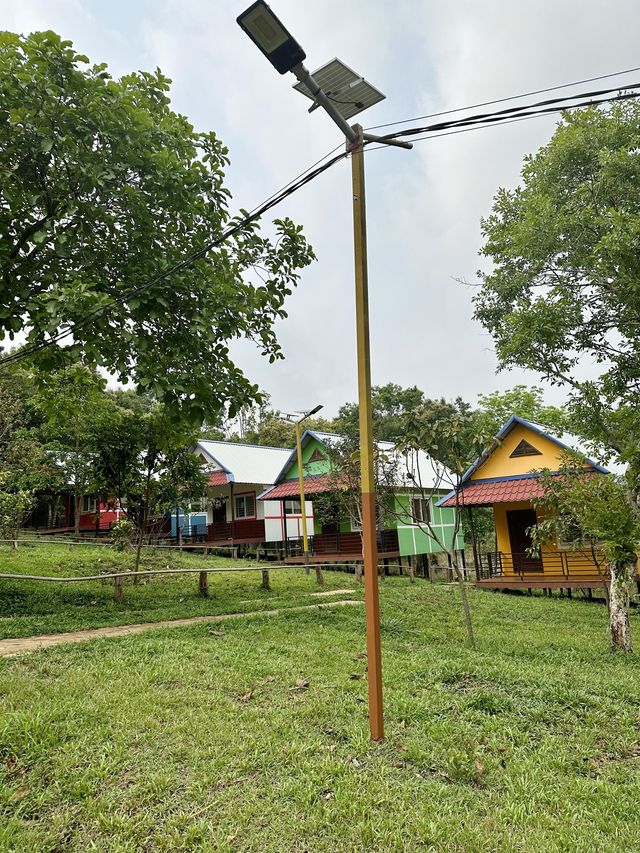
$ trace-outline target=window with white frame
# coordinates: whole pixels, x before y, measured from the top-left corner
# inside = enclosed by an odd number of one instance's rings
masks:
[[[289,499],[284,501],[284,510],[287,515],[301,515],[301,503],[299,499]]]
[[[88,495],[84,495],[82,502],[82,514],[95,513],[97,509],[97,501],[95,497]]]
[[[255,494],[238,495],[235,498],[235,519],[255,518]]]
[[[422,522],[427,523],[431,522],[432,518],[431,511],[431,505],[429,499],[421,498],[411,498],[411,508],[412,520],[416,523]]]

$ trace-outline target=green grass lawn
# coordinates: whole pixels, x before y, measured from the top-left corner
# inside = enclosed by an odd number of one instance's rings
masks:
[[[157,621],[203,615],[246,611],[312,603],[311,593],[318,591],[314,570],[307,576],[299,569],[273,570],[270,575],[272,590],[261,590],[262,576],[260,571],[209,574],[209,596],[205,598],[198,594],[198,574],[145,576],[138,586],[127,580],[122,603],[113,601],[113,581],[96,581],[78,584],[61,584],[0,579],[0,639],[76,630],[105,626]],[[133,554],[114,551],[111,547],[88,545],[69,546],[49,544],[40,540],[35,546],[19,548],[15,553],[7,546],[0,546],[0,573],[69,577],[130,570],[133,564]],[[233,559],[169,550],[145,551],[140,570],[172,568],[197,570],[259,564],[253,558]],[[324,589],[356,587],[353,575],[330,571],[326,576]]]
[[[363,614],[362,608],[314,611],[219,625],[157,630],[136,636],[60,647],[0,663],[0,851],[284,851],[640,851],[640,676],[636,656],[616,657],[609,654],[605,607],[580,601],[470,592],[479,644],[477,653],[467,649],[456,588],[390,577],[381,583],[386,741],[375,745],[368,739]],[[258,574],[221,582],[212,599],[240,611],[240,600],[281,595],[298,603],[314,583],[302,573],[273,574],[279,592],[261,593]],[[154,583],[125,595],[136,596],[137,619],[188,603],[165,599]],[[348,587],[349,576],[327,573],[328,583]],[[195,608],[195,581],[187,581],[184,595]],[[90,615],[96,606],[84,601],[74,619]],[[58,601],[68,621],[73,601]],[[640,643],[640,620],[635,612],[631,619]]]

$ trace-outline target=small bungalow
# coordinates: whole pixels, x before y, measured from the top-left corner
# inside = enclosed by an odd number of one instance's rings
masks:
[[[257,496],[272,484],[291,452],[286,449],[223,441],[199,440],[194,450],[208,476],[208,487],[202,510],[182,517],[180,525],[184,533],[199,534],[208,543],[238,547],[262,544],[281,549],[287,541],[300,539],[302,535],[302,513],[299,499],[294,494],[282,500],[257,501]],[[309,535],[313,535],[314,527],[312,502],[304,501]],[[177,519],[175,514],[172,519],[172,531],[175,536]]]
[[[540,425],[513,415],[499,431],[492,446],[485,451],[463,475],[459,488],[442,499],[438,505],[443,508],[457,507],[468,513],[473,533],[473,508],[486,507],[492,508],[495,531],[495,547],[491,552],[483,554],[474,534],[473,547],[477,586],[493,588],[602,588],[604,557],[595,549],[575,550],[561,541],[554,541],[542,547],[539,554],[532,553],[530,531],[538,521],[534,501],[544,493],[537,470],[548,469],[555,473],[561,466],[563,454],[574,453],[584,461],[585,472],[597,474],[622,473],[617,467],[607,468],[589,457],[583,442],[569,433],[556,438]]]
[[[383,560],[411,558],[413,564],[428,573],[429,562],[428,555],[435,555],[442,552],[442,548],[420,525],[417,520],[429,518],[441,539],[450,549],[455,531],[455,509],[441,508],[436,504],[450,487],[442,481],[428,456],[422,452],[408,457],[400,456],[392,442],[379,441],[377,445],[379,450],[397,458],[398,466],[395,474],[394,511],[386,520],[384,528],[378,531],[378,557]],[[316,518],[316,528],[311,545],[312,560],[330,562],[362,560],[362,541],[357,522],[337,513],[334,520],[320,522]],[[331,477],[331,447],[341,440],[339,436],[307,429],[301,437],[305,498],[335,492],[335,478]],[[282,468],[274,479],[273,484],[258,495],[258,503],[295,499],[299,492],[297,453],[295,449],[288,454]],[[458,530],[455,548],[463,553],[464,544],[462,533]]]
[[[71,489],[58,491],[42,490],[36,495],[36,505],[24,525],[26,529],[43,534],[62,534],[71,533],[75,530],[76,500]],[[86,494],[81,497],[79,508],[79,528],[81,533],[106,533],[124,512],[109,503],[100,502],[94,495]]]

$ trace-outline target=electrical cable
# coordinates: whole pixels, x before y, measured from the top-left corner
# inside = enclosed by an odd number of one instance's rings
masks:
[[[602,98],[601,100],[594,100],[597,96],[620,92],[619,88],[580,93],[562,98],[549,99],[531,104],[526,104],[498,111],[476,114],[451,121],[445,121],[421,127],[407,128],[384,135],[380,138],[381,141],[457,127],[488,122],[494,122],[519,115],[527,115],[539,107],[551,107],[537,111],[541,114],[545,112],[557,112],[580,107],[637,97],[633,94]],[[571,100],[582,98],[592,99],[575,104],[566,104],[567,98]],[[640,90],[640,83],[626,85],[625,90]]]
[[[313,165],[272,195],[264,202],[238,221],[229,226],[219,237],[209,242],[166,271],[113,299],[107,304],[95,309],[80,320],[62,329],[55,335],[47,340],[21,349],[1,359],[0,366],[21,360],[56,344],[93,320],[98,319],[112,308],[144,292],[174,274],[181,271],[206,255],[213,249],[221,245],[272,208],[340,161],[348,156],[346,151],[333,157],[320,166]],[[342,145],[339,145],[316,163],[321,163]]]
[[[640,91],[632,94],[617,96],[613,98],[607,98],[596,101],[591,100],[578,104],[564,105],[537,111],[525,112],[492,120],[491,119],[461,127],[453,123],[449,123],[448,127],[458,127],[458,129],[448,130],[441,130],[438,126],[434,125],[430,132],[423,136],[412,137],[412,143],[430,139],[437,139],[441,137],[482,129],[501,126],[538,117],[547,117],[553,113],[575,109],[580,107],[633,99],[640,97]],[[383,149],[389,150],[389,146],[384,144],[376,145],[365,142],[368,151],[373,151]],[[394,137],[385,136],[381,139]]]
[[[419,121],[428,118],[433,118],[441,116],[492,105],[502,103],[552,91],[555,91],[587,83],[619,76],[640,71],[640,66],[633,68],[588,78],[573,82],[549,87],[498,99],[491,100],[470,105],[464,107],[454,108],[420,116],[373,126],[365,128],[366,131],[376,130],[381,128],[395,126],[407,122]]]

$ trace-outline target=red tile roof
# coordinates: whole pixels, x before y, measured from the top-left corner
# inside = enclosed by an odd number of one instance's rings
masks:
[[[468,481],[464,486],[459,495],[459,506],[489,505],[500,503],[526,501],[543,496],[543,490],[541,481],[537,476],[519,479],[495,481],[491,482],[483,481]],[[456,507],[456,495],[454,495],[439,505],[446,507]]]
[[[281,482],[270,490],[262,495],[261,499],[266,500],[272,500],[299,496],[299,483],[298,479],[294,479]],[[304,487],[305,495],[315,494],[333,490],[335,485],[326,474],[313,477],[304,477]]]
[[[208,486],[215,486],[226,485],[228,481],[226,472],[220,471],[210,474],[208,481]]]

